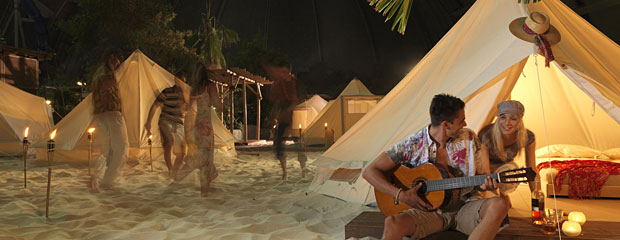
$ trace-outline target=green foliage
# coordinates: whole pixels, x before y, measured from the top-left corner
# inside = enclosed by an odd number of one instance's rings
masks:
[[[233,49],[234,53],[230,60],[232,66],[236,66],[247,70],[252,73],[262,76],[266,76],[264,71],[259,60],[267,53],[266,38],[265,34],[258,34],[252,38],[248,39],[242,39],[237,46]]]
[[[389,21],[392,17],[396,17],[392,26],[392,31],[398,25],[398,33],[404,34],[409,15],[413,4],[413,0],[369,0],[369,6],[375,6],[374,10],[378,12],[383,13],[383,17],[387,15],[385,22]]]
[[[225,27],[217,21],[215,17],[210,15],[210,2],[206,0],[207,8],[207,12],[202,14],[202,24],[198,31],[188,37],[188,42],[193,43],[192,47],[196,48],[197,53],[206,64],[215,64],[225,68],[226,66],[226,61],[222,50],[225,47],[229,47],[239,41],[239,35],[234,31]]]
[[[139,49],[156,62],[171,71],[181,69],[190,70],[196,62],[203,60],[197,55],[193,49],[186,47],[185,38],[189,33],[177,31],[173,28],[172,21],[175,16],[172,5],[166,0],[73,0],[79,8],[79,12],[70,19],[62,23],[62,27],[73,36],[73,44],[69,50],[68,58],[78,59],[82,67],[77,73],[81,79],[88,79],[100,63],[105,52],[111,49],[121,49],[126,56],[134,50]]]

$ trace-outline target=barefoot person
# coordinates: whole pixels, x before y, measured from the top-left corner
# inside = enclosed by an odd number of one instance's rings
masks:
[[[271,117],[277,123],[277,127],[274,142],[276,156],[280,162],[282,170],[282,178],[284,181],[287,177],[286,162],[286,156],[284,152],[283,145],[285,131],[291,127],[293,110],[299,102],[297,94],[297,83],[296,79],[291,73],[291,64],[283,58],[276,56],[267,56],[263,61],[263,66],[270,80],[274,81],[269,91],[268,99],[273,105]],[[302,170],[302,177],[305,169],[305,158],[299,157],[300,166]]]
[[[148,116],[145,124],[145,128],[148,135],[151,135],[151,123],[157,107],[162,108],[158,124],[160,131],[165,162],[168,169],[170,178],[174,179],[176,173],[182,164],[185,154],[185,147],[184,120],[186,108],[186,104],[189,100],[185,96],[182,86],[186,79],[184,73],[180,72],[175,78],[175,85],[165,89],[160,93],[150,108]],[[175,161],[173,165],[171,156],[174,151],[175,157]]]
[[[107,189],[113,189],[115,180],[123,169],[127,158],[129,145],[125,120],[122,114],[121,101],[118,87],[114,72],[120,64],[118,53],[110,53],[107,57],[104,64],[96,71],[93,80],[93,85],[94,123],[99,133],[97,138],[95,138],[95,145],[101,153],[98,157],[94,158],[91,163],[95,173],[91,177],[89,186],[92,192],[99,192],[100,188]]]
[[[188,154],[185,160],[185,163],[177,175],[175,181],[180,181],[186,177],[189,173],[195,169],[200,169],[201,196],[206,197],[208,194],[210,183],[216,178],[218,174],[214,164],[214,133],[211,120],[211,107],[216,107],[221,110],[221,103],[214,83],[209,80],[210,71],[201,65],[197,71],[190,97],[187,113],[185,120],[185,134],[188,147]]]
[[[470,239],[493,239],[506,215],[509,208],[509,201],[504,197],[481,199],[480,194],[471,188],[465,188],[445,207],[437,211],[428,211],[430,205],[417,195],[420,183],[412,189],[404,190],[391,184],[385,175],[397,166],[416,167],[425,163],[432,163],[447,170],[454,176],[471,176],[489,173],[488,160],[481,154],[480,143],[474,132],[466,127],[464,108],[464,101],[451,95],[439,94],[432,99],[430,110],[431,124],[397,143],[380,154],[363,172],[363,177],[378,190],[395,197],[395,202],[401,202],[413,207],[394,216],[389,216],[385,220],[383,239],[400,239],[406,235],[411,235],[413,239],[422,238],[430,234],[448,229],[455,229],[468,235]],[[498,183],[489,177],[477,190],[493,190],[498,187]]]

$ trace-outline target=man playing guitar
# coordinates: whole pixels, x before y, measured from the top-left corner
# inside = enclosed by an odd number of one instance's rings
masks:
[[[445,94],[434,95],[430,108],[431,125],[397,143],[381,154],[370,164],[364,170],[363,177],[378,190],[394,197],[394,204],[400,202],[413,207],[393,216],[389,216],[385,219],[383,239],[400,239],[404,236],[409,235],[414,239],[422,238],[433,233],[449,229],[455,229],[468,235],[470,239],[493,239],[507,214],[510,204],[509,200],[504,196],[482,199],[478,191],[495,190],[500,184],[488,176],[476,190],[470,187],[461,189],[455,192],[449,203],[435,211],[428,211],[432,208],[426,199],[418,195],[421,183],[410,189],[399,188],[391,183],[387,176],[396,168],[401,165],[411,168],[427,163],[434,163],[437,167],[446,169],[454,177],[481,175],[489,173],[489,161],[482,156],[480,141],[472,130],[466,128],[464,108],[465,104],[461,99]]]

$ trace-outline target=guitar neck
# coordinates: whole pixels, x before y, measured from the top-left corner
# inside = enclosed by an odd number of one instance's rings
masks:
[[[466,177],[448,178],[446,179],[428,180],[425,181],[426,185],[426,192],[438,191],[452,189],[462,188],[482,185],[485,181],[486,178],[490,176],[490,177],[498,181],[499,174],[488,174],[486,175],[479,175]]]

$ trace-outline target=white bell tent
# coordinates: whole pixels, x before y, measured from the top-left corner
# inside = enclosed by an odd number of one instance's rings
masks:
[[[49,132],[53,125],[52,112],[50,106],[46,104],[45,99],[28,93],[0,80],[0,156],[19,155],[23,154],[23,140],[26,128],[28,127],[28,138],[31,143],[44,138]]]
[[[378,105],[367,114],[316,161],[317,172],[310,186],[311,190],[348,201],[367,204],[375,201],[373,188],[361,176],[361,170],[383,151],[405,137],[418,131],[430,123],[428,110],[433,96],[440,93],[449,93],[466,101],[466,121],[474,131],[491,122],[496,113],[496,104],[503,100],[512,99],[521,101],[525,105],[524,125],[536,134],[537,147],[555,144],[569,144],[582,145],[601,150],[618,146],[620,130],[620,64],[617,60],[620,55],[620,47],[566,6],[559,0],[547,0],[529,4],[519,4],[515,1],[495,0],[478,0],[457,23]],[[535,45],[514,37],[507,26],[514,19],[526,16],[532,11],[544,12],[549,16],[551,24],[557,28],[561,35],[561,42],[551,47],[556,59],[549,68],[544,67],[544,58],[533,54],[536,50]]]
[[[329,101],[319,114],[302,133],[303,143],[307,145],[326,144],[326,136],[325,125],[327,122],[327,127],[331,130],[329,135],[333,134],[333,140],[331,139],[327,142],[337,140],[380,101],[382,96],[373,95],[359,79],[353,79],[345,88],[336,99]]]
[[[145,152],[139,148],[149,148],[147,132],[144,126],[151,106],[162,90],[174,85],[174,75],[170,73],[150,59],[140,51],[136,50],[123,62],[115,72],[119,88],[122,106],[122,112],[126,123],[128,138],[130,146],[130,158],[137,157],[144,157]],[[92,94],[90,94],[80,103],[64,118],[54,128],[58,130],[55,139],[57,152],[55,159],[60,161],[79,162],[85,162],[87,158],[88,141],[87,136],[87,129],[93,125],[93,111]],[[151,123],[152,145],[156,153],[160,154],[161,139],[159,135],[158,121],[161,108],[157,110]],[[34,146],[40,148],[36,155],[45,160],[45,142],[41,141]],[[228,141],[231,136],[229,132],[227,136],[216,136],[216,146],[218,138]],[[222,144],[234,149],[234,143],[227,142]],[[214,122],[214,128],[223,126]],[[219,131],[213,131],[220,134],[228,131]],[[97,138],[97,129],[92,137]],[[185,89],[189,87],[184,85]]]
[[[294,108],[293,113],[291,128],[291,136],[299,137],[299,128],[305,130],[310,124],[319,114],[323,108],[327,105],[327,101],[318,95],[315,94],[309,99],[298,105]]]

